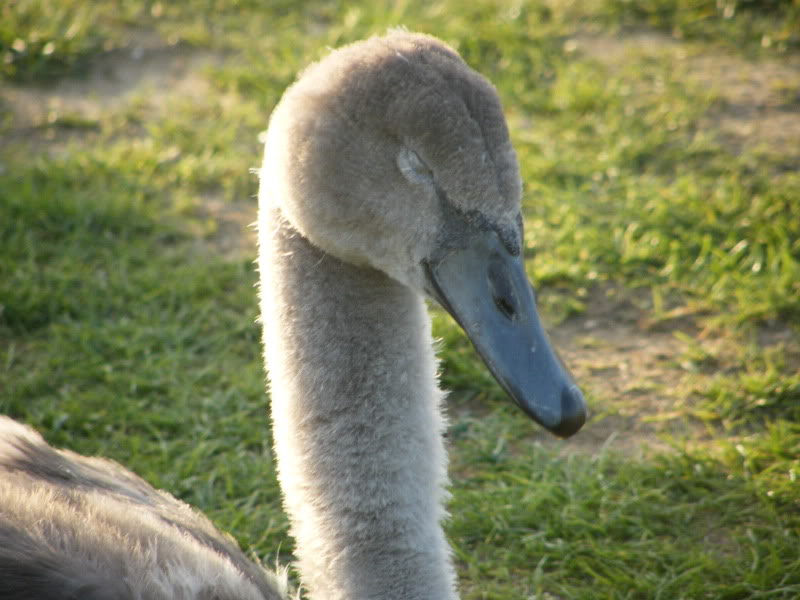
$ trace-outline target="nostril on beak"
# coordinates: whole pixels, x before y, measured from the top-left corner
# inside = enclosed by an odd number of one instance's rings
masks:
[[[586,407],[583,395],[579,388],[574,385],[567,385],[563,387],[561,395],[561,420],[559,424],[551,430],[553,433],[563,438],[569,437],[578,432],[585,422],[586,418]]]
[[[517,298],[515,292],[514,285],[501,261],[492,261],[489,266],[488,277],[488,284],[490,292],[496,307],[507,319],[512,320],[515,318],[517,311]]]
[[[513,320],[515,313],[515,309],[513,303],[507,299],[503,297],[495,295],[494,298],[494,302],[498,309],[504,316],[510,320]]]

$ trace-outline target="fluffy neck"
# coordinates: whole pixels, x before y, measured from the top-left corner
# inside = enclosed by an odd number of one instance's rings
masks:
[[[259,224],[262,316],[266,359],[270,377],[274,440],[286,509],[289,515],[303,582],[313,600],[455,600],[453,569],[442,528],[446,457],[441,434],[443,425],[428,315],[421,297],[380,272],[346,264],[312,246],[272,209],[262,209]]]

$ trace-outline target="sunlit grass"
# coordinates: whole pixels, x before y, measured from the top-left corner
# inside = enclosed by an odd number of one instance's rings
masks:
[[[0,411],[33,425],[57,445],[117,459],[149,480],[197,506],[267,560],[291,561],[291,548],[273,469],[257,324],[252,256],[219,253],[205,202],[253,204],[257,182],[249,170],[260,162],[259,135],[283,90],[303,66],[335,47],[401,24],[445,38],[496,84],[507,111],[524,178],[528,264],[551,322],[582,312],[589,288],[601,284],[649,294],[648,322],[667,323],[677,314],[690,318],[702,336],[679,333],[684,355],[674,357],[687,374],[674,411],[705,424],[709,437],[697,442],[673,440],[674,451],[634,459],[611,450],[569,456],[531,441],[532,426],[507,401],[451,321],[437,313],[433,327],[442,340],[443,382],[451,391],[452,519],[448,526],[465,598],[794,598],[800,595],[800,464],[798,323],[800,308],[800,178],[782,148],[739,152],[723,142],[704,117],[721,103],[715,93],[690,79],[674,52],[629,52],[622,64],[610,65],[568,41],[587,31],[609,35],[628,27],[653,27],[693,39],[691,53],[738,44],[742,52],[767,54],[777,62],[796,45],[794,35],[780,36],[797,3],[775,3],[773,13],[754,15],[757,3],[743,3],[727,18],[724,3],[636,2],[573,3],[409,2],[386,7],[368,3],[208,1],[12,2],[0,7],[0,76],[12,85],[57,83],[61,76],[81,78],[93,62],[130,51],[144,38],[189,51],[194,47],[220,58],[203,67],[204,94],[188,98],[161,89],[123,99],[90,118],[54,108],[53,116],[20,136],[7,105],[0,110]],[[691,18],[716,5],[705,38]],[[790,332],[776,343],[759,343],[764,331]]]

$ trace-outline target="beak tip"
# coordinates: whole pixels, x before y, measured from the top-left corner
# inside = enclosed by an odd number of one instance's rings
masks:
[[[568,385],[563,388],[561,396],[561,419],[555,426],[550,429],[554,434],[562,438],[567,438],[578,432],[585,423],[587,414],[586,405],[583,395],[579,388],[575,385]]]

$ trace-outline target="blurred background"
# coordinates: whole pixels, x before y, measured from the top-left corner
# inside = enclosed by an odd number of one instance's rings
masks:
[[[503,102],[523,174],[527,264],[554,341],[587,395],[593,415],[582,433],[567,442],[550,439],[510,405],[449,317],[434,309],[443,384],[449,391],[452,517],[448,525],[464,599],[569,598],[800,598],[800,81],[800,2],[793,0],[398,1],[376,2],[213,0],[5,0],[0,8],[0,412],[30,424],[56,445],[113,458],[203,511],[268,564],[291,562],[293,550],[275,481],[254,286],[256,189],[262,134],[278,98],[303,67],[338,46],[400,26],[441,37],[495,84]]]

